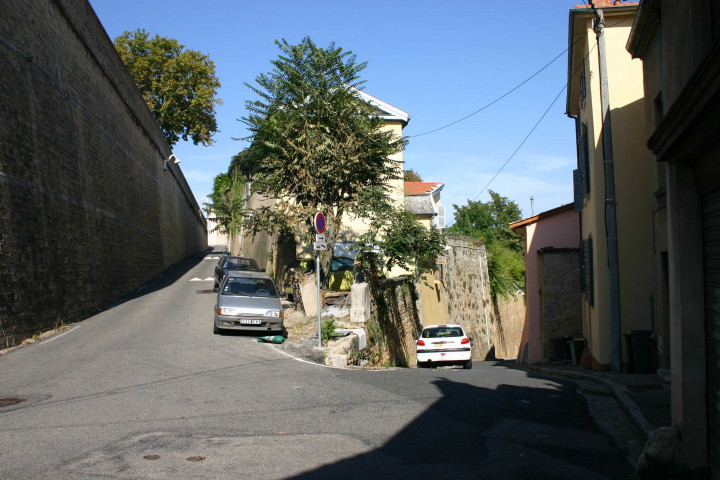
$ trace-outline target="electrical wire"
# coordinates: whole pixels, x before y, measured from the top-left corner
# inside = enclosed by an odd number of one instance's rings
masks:
[[[562,93],[569,86],[567,81],[548,107],[529,132],[510,156],[490,180],[483,188],[478,195],[474,197],[473,201],[476,201],[480,196],[491,184],[508,164],[528,139],[545,117]],[[597,40],[593,46],[584,57],[583,60],[573,73],[571,78],[574,78],[590,55],[594,51],[597,46]],[[444,228],[448,228],[454,224],[455,220],[452,221],[454,222]],[[612,26],[619,24],[619,22]]]
[[[560,96],[567,87],[567,82],[558,93],[545,111],[529,132],[518,146],[502,166],[495,174],[480,192],[472,201],[476,201],[477,199],[489,186],[502,171],[525,143],[545,117]]]
[[[406,136],[406,138],[415,138],[439,131],[461,122],[479,113],[493,105],[517,90],[539,74],[561,57],[568,52],[569,48],[567,48],[530,76],[505,93],[473,112],[457,120],[438,128],[411,136]]]
[[[415,138],[437,132],[461,122],[483,111],[501,100],[517,90],[539,74],[570,50],[568,47],[530,76],[505,93],[480,108],[465,116],[455,121],[432,130],[413,135],[405,136],[406,139]],[[594,11],[598,9],[593,5],[592,7],[587,4],[586,0],[583,0],[585,7]],[[626,20],[624,19],[607,27],[608,28],[616,26]],[[573,46],[583,38],[582,36],[573,42]]]

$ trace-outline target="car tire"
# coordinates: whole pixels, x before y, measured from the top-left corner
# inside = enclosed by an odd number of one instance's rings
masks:
[[[472,359],[470,359],[463,364],[463,368],[466,369],[472,369]]]
[[[417,368],[427,368],[427,364],[424,362],[417,362]]]
[[[214,321],[213,326],[213,333],[217,335],[218,334],[222,334],[222,332],[217,326]]]

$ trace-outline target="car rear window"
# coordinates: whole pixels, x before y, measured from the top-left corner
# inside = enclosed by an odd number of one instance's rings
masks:
[[[258,269],[257,264],[251,259],[228,259],[225,264],[224,267],[228,269],[239,270],[252,270],[257,271]]]
[[[453,337],[458,337],[464,335],[463,330],[459,327],[435,327],[433,328],[427,328],[423,330],[422,334],[422,338],[430,338]]]
[[[229,278],[223,287],[222,292],[223,295],[241,295],[250,296],[273,297],[277,297],[277,292],[274,284],[271,279],[257,278]]]

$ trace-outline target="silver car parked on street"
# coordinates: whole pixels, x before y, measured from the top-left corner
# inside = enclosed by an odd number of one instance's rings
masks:
[[[279,333],[283,331],[283,310],[277,289],[271,277],[267,273],[246,271],[242,272],[235,272],[231,271],[224,278],[218,292],[214,317],[214,333],[218,334],[225,330],[241,330]]]

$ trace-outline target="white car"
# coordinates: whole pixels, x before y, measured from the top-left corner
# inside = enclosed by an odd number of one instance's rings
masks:
[[[416,344],[417,362],[418,368],[428,367],[436,365],[461,365],[466,369],[472,368],[472,347],[473,339],[466,336],[461,326],[454,324],[439,324],[424,327]]]

